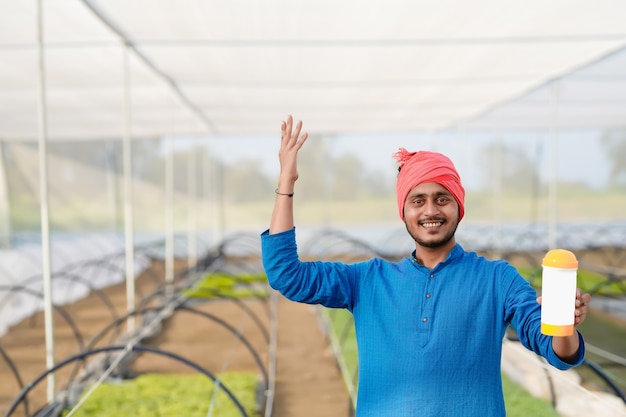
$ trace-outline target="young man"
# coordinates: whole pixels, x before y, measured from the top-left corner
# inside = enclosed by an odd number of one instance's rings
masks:
[[[413,255],[395,263],[376,258],[355,264],[332,262],[302,262],[298,259],[293,214],[294,187],[298,178],[297,155],[308,136],[290,115],[282,124],[281,146],[279,151],[280,173],[270,228],[261,235],[263,263],[270,285],[291,300],[334,308],[345,308],[353,313],[356,330],[359,359],[357,417],[504,417],[505,412],[500,369],[502,340],[509,325],[515,327],[522,345],[544,357],[551,365],[564,370],[580,364],[584,357],[584,342],[580,333],[562,337],[544,336],[540,331],[540,301],[533,288],[506,261],[492,261],[465,250],[455,242],[455,231],[464,214],[464,190],[454,164],[444,155],[432,152],[409,152],[403,149],[394,155],[400,166],[396,185],[399,214],[415,244]],[[591,296],[578,291],[576,298],[575,325],[584,321]]]

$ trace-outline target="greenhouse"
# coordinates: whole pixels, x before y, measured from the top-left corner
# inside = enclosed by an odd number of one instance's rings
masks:
[[[455,237],[464,249],[492,259],[506,259],[540,292],[542,257],[551,248],[566,248],[578,256],[578,286],[593,297],[588,318],[580,327],[586,342],[586,362],[572,370],[557,371],[522,346],[512,332],[503,339],[502,370],[507,416],[626,416],[626,129],[626,4],[619,1],[411,1],[192,1],[0,0],[0,257],[0,415],[11,416],[130,415],[301,416],[356,415],[359,370],[352,316],[345,310],[291,303],[268,285],[261,257],[261,233],[269,227],[278,182],[281,123],[291,115],[310,136],[300,152],[293,202],[300,258],[355,263],[374,257],[396,262],[416,248],[396,210],[397,165],[392,156],[400,148],[441,152],[453,160],[465,187],[465,214]]]

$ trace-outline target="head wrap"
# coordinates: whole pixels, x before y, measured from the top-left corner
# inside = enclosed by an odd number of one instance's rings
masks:
[[[399,163],[399,170],[396,187],[397,195],[397,201],[400,218],[404,221],[404,205],[409,192],[415,187],[420,184],[428,182],[434,182],[439,184],[446,188],[452,195],[458,204],[459,208],[459,221],[464,217],[464,201],[465,191],[463,187],[458,173],[452,161],[446,156],[439,153],[427,151],[409,152],[404,148],[400,148],[399,151],[393,154],[394,159]]]

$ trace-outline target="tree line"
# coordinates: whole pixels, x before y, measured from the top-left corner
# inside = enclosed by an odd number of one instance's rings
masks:
[[[333,155],[327,141],[312,137],[306,144],[306,152],[302,152],[299,161],[300,178],[298,182],[297,192],[301,202],[324,199],[343,200],[363,200],[375,198],[386,198],[395,194],[394,169],[392,160],[386,172],[370,167],[355,154]],[[189,149],[173,149],[174,189],[185,194],[189,191],[190,183],[187,170],[192,156],[197,165],[195,182],[200,195],[217,194],[227,202],[246,203],[273,199],[277,177],[262,170],[262,160],[253,158],[227,163],[211,152],[210,147],[197,145]],[[540,145],[533,156],[526,154],[513,147],[498,147],[492,144],[481,152],[476,165],[482,172],[487,184],[494,177],[493,162],[497,158],[501,161],[499,176],[502,185],[505,189],[533,195],[542,193],[547,185],[541,179],[539,162],[543,149]],[[52,142],[47,145],[48,152],[102,170],[109,170],[118,175],[122,175],[122,145],[120,141],[87,141],[83,142]],[[132,165],[133,177],[162,187],[165,182],[165,164],[166,152],[161,139],[149,140],[137,140],[132,142]],[[26,178],[37,174],[21,161],[17,160],[11,152],[13,146],[31,147],[33,158],[36,154],[36,143],[10,143],[4,142],[2,146],[10,199],[23,202],[29,200],[34,203],[38,198],[38,190]],[[610,179],[607,187],[626,191],[626,130],[606,131],[598,142],[610,165]],[[565,187],[585,187],[585,184],[561,184]]]

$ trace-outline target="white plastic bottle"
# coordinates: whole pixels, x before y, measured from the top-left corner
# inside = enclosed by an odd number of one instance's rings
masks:
[[[555,249],[547,252],[542,262],[542,294],[541,317],[541,332],[546,335],[557,336],[568,336],[574,333],[575,305],[577,281],[578,262],[575,255],[569,251],[561,249]]]

